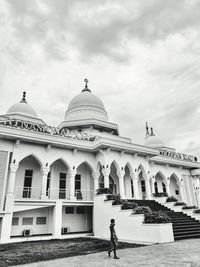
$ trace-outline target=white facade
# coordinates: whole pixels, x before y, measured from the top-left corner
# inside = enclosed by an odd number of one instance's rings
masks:
[[[200,164],[195,157],[177,153],[171,148],[167,148],[153,133],[149,134],[147,130],[145,145],[133,144],[130,139],[119,136],[118,125],[109,122],[106,110],[100,99],[91,93],[86,84],[85,89],[71,101],[65,115],[65,119],[57,128],[46,125],[37,115],[33,108],[27,104],[25,94],[21,102],[11,107],[6,114],[1,116],[0,121],[0,182],[1,186],[0,197],[0,243],[11,242],[14,238],[23,236],[25,230],[30,230],[29,234],[38,236],[38,240],[43,235],[53,238],[61,238],[64,233],[87,232],[93,232],[93,198],[96,190],[100,187],[110,187],[114,193],[119,193],[124,198],[133,199],[153,199],[152,194],[156,192],[165,192],[170,196],[174,196],[190,205],[199,206],[199,172]]]

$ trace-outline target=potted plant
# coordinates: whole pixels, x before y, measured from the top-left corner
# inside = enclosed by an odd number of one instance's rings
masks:
[[[147,206],[138,206],[140,207],[136,207],[133,211],[133,214],[147,214],[152,213],[152,210]]]
[[[108,188],[100,188],[99,190],[98,188],[96,193],[97,195],[106,194],[112,194],[112,191]]]
[[[144,223],[159,224],[167,223],[171,223],[171,218],[166,214],[162,212],[154,212],[150,213],[145,213],[144,219]]]

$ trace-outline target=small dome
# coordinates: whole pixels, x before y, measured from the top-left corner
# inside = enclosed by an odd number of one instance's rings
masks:
[[[18,103],[15,104],[10,107],[6,113],[7,115],[16,114],[17,114],[25,116],[34,117],[34,118],[38,116],[37,115],[35,111],[32,106],[27,103],[26,100],[26,91],[25,93],[24,91],[22,100]]]
[[[69,121],[70,120],[90,119],[93,118],[102,120],[107,121],[108,119],[107,113],[105,109],[105,107],[103,103],[98,97],[91,93],[90,89],[87,86],[87,82],[85,87],[80,94],[74,97],[70,102],[68,106],[68,108],[65,114],[65,120]]]
[[[147,146],[149,146],[153,148],[164,147],[165,145],[163,141],[153,133],[153,128],[151,128],[151,132],[149,135],[148,129],[148,125],[147,127],[146,125],[147,129],[145,144]]]
[[[145,144],[146,146],[157,147],[161,147],[165,146],[164,142],[158,137],[154,135],[155,136],[151,136],[149,137],[145,140]]]

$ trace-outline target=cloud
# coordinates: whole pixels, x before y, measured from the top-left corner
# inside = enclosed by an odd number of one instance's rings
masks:
[[[199,16],[200,2],[196,0],[191,1],[129,0],[125,1],[69,0],[14,0],[8,0],[0,2],[0,33],[1,37],[0,48],[0,88],[1,92],[0,107],[0,113],[5,113],[9,106],[20,100],[22,91],[26,88],[28,101],[33,105],[37,112],[47,123],[57,125],[62,121],[69,101],[80,92],[83,86],[83,78],[88,77],[90,81],[89,85],[93,92],[101,98],[105,104],[111,122],[118,122],[120,133],[124,136],[131,137],[134,142],[144,143],[144,125],[147,120],[155,129],[155,133],[161,137],[167,145],[171,145],[185,151],[199,152],[200,142],[196,137],[200,131],[199,120],[200,84],[199,80],[200,72],[200,21]]]

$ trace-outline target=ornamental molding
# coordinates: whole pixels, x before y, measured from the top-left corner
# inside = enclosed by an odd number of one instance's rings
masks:
[[[88,141],[92,142],[100,138],[100,137],[92,135],[92,134],[81,129],[73,129],[73,130],[66,128],[68,127],[58,128],[56,127],[38,123],[12,118],[8,116],[0,116],[0,126],[4,126],[9,127],[16,128],[24,130],[28,130],[34,132],[51,135],[56,136],[60,136],[65,137],[71,139],[79,140]]]

